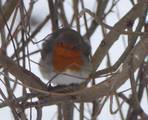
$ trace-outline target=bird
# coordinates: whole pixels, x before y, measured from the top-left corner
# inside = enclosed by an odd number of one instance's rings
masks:
[[[47,81],[57,86],[78,85],[83,83],[86,82],[92,70],[92,67],[90,59],[91,48],[89,44],[85,41],[84,40],[80,33],[70,28],[61,28],[56,31],[48,35],[43,39],[44,41],[42,45],[41,54],[41,58],[39,62],[39,69],[44,79],[49,80]]]

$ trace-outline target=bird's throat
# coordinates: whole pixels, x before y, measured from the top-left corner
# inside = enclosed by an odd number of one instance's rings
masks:
[[[68,69],[75,71],[79,71],[80,70],[82,65],[83,65],[83,62],[82,57],[80,51],[77,50],[67,49],[63,47],[55,47],[53,50],[53,56],[52,61],[54,69],[57,72],[62,72]]]

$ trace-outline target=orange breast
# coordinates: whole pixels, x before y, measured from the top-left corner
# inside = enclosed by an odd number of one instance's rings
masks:
[[[81,54],[79,50],[77,50],[67,49],[62,46],[56,46],[53,50],[53,54],[52,63],[55,71],[60,72],[65,71],[67,69],[75,70],[76,71],[80,70],[82,65],[83,65],[83,61],[80,54]]]

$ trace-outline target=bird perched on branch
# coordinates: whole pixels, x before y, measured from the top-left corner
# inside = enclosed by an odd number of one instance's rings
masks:
[[[45,38],[45,42],[43,43],[43,47],[41,51],[40,67],[39,67],[42,74],[44,78],[48,80],[52,83],[56,85],[63,85],[80,84],[86,81],[86,80],[89,76],[91,72],[92,67],[90,62],[90,58],[89,57],[91,48],[90,47],[83,39],[80,34],[76,31],[68,28],[62,28],[53,33],[49,35]]]

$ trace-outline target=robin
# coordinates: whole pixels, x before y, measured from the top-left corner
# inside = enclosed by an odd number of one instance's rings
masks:
[[[68,28],[62,28],[53,33],[49,35],[45,38],[45,42],[43,43],[43,47],[41,51],[40,67],[39,67],[42,74],[44,78],[49,80],[49,81],[55,85],[63,85],[80,84],[86,81],[86,80],[89,76],[91,72],[91,66],[90,59],[89,57],[91,48],[90,47],[83,39],[80,34],[76,31]]]

